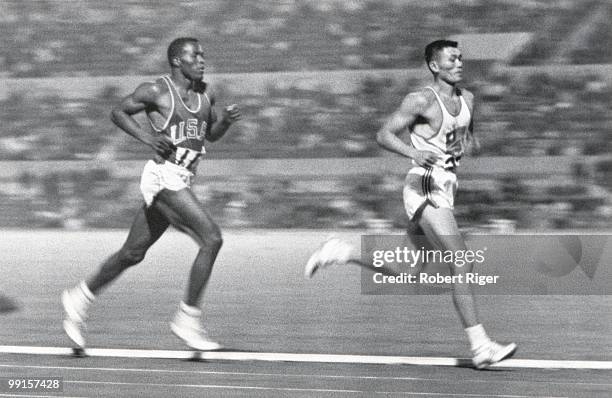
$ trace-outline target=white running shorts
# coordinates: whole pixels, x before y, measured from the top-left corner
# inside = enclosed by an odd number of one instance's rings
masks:
[[[146,203],[147,207],[151,206],[156,195],[165,188],[173,191],[178,191],[182,189],[191,187],[194,175],[195,174],[181,166],[165,161],[159,164],[150,159],[145,165],[143,171],[140,184],[140,189]]]
[[[425,204],[429,204],[437,208],[454,208],[454,197],[458,186],[457,177],[455,173],[444,169],[440,167],[435,167],[428,169],[419,166],[415,166],[407,174],[403,191],[403,198],[405,209],[409,219],[413,219],[415,215]]]

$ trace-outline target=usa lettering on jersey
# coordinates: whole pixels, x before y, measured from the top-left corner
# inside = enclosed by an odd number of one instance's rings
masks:
[[[198,126],[198,119],[194,118],[190,118],[173,125],[169,127],[171,141],[176,145],[189,139],[203,140],[206,133],[207,125],[207,121],[202,121],[201,127]]]

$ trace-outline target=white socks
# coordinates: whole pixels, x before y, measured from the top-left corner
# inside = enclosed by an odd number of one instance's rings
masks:
[[[86,284],[85,281],[81,281],[78,285],[73,288],[68,290],[68,294],[71,299],[71,305],[74,311],[84,320],[87,318],[87,312],[89,307],[93,302],[95,300],[95,296],[90,290]]]
[[[187,305],[184,301],[181,301],[179,307],[182,312],[191,317],[197,318],[201,317],[201,310],[197,307]]]
[[[89,303],[93,302],[95,300],[95,296],[90,290],[84,280],[78,286],[83,296],[84,300],[88,302]]]
[[[470,344],[472,351],[482,346],[487,344],[491,341],[488,336],[482,324],[478,324],[471,327],[466,328],[465,330],[467,334]]]

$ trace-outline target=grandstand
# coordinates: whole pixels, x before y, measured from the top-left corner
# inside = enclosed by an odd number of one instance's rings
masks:
[[[118,186],[114,161],[147,159],[141,145],[114,128],[107,114],[120,97],[142,79],[166,71],[165,48],[175,35],[200,36],[209,55],[209,78],[223,101],[240,103],[245,119],[208,151],[211,159],[269,159],[356,158],[366,162],[386,156],[374,142],[374,132],[407,92],[424,84],[428,76],[422,64],[422,48],[429,40],[442,36],[477,37],[485,50],[499,45],[503,33],[530,40],[510,52],[510,59],[469,59],[467,86],[480,98],[476,126],[485,158],[514,157],[525,166],[514,175],[498,173],[482,176],[467,163],[465,181],[461,187],[460,202],[478,205],[458,208],[459,217],[470,226],[489,225],[491,220],[508,219],[521,228],[610,227],[612,217],[609,196],[611,170],[609,165],[612,85],[609,73],[610,49],[612,5],[605,1],[436,0],[427,2],[390,0],[176,1],[113,1],[109,2],[40,0],[35,2],[7,1],[0,3],[0,26],[5,54],[0,59],[2,67],[0,155],[5,162],[0,193],[0,226],[121,227],[139,199],[135,176],[123,176]],[[198,188],[210,207],[228,225],[287,227],[337,226],[366,227],[371,220],[395,220],[397,228],[403,226],[400,198],[401,172],[384,177],[381,171],[348,177],[292,177],[293,182],[271,170],[271,177],[217,175],[207,186]],[[517,178],[544,156],[559,160],[559,176],[541,173],[526,179]],[[63,161],[61,168],[32,173],[16,167],[23,162]],[[73,181],[83,181],[90,189],[78,190]]]
[[[612,30],[609,25],[609,18],[612,13],[612,6],[609,2],[596,0],[573,2],[572,12],[564,13],[554,16],[548,16],[547,21],[537,33],[530,46],[512,60],[511,65],[528,65],[554,63],[603,64],[612,62],[612,52],[609,48],[609,41],[612,36]]]
[[[153,1],[129,1],[113,0],[104,4],[91,0],[80,1],[40,0],[34,2],[10,0],[0,4],[3,47],[12,49],[3,59],[5,77],[88,76],[160,73],[165,67],[164,49],[174,36],[191,34],[202,38],[210,55],[211,70],[224,73],[351,69],[405,68],[419,66],[423,46],[433,38],[461,33],[524,32],[540,27],[559,25],[553,32],[570,32],[575,16],[587,13],[594,2],[492,0],[455,1],[451,0],[412,1],[374,0],[263,0],[255,2],[247,0]]]

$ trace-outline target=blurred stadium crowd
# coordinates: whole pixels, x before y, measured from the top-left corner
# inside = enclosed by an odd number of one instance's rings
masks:
[[[535,43],[513,62],[519,64],[534,64],[554,55],[561,41],[574,31],[577,24],[601,5],[601,0],[368,0],[208,0],[178,1],[152,0],[142,1],[110,0],[103,3],[92,0],[77,1],[45,0],[27,1],[9,0],[0,2],[1,45],[12,50],[5,53],[0,65],[5,75],[18,77],[115,75],[157,73],[165,67],[164,50],[170,37],[192,33],[203,39],[210,58],[212,71],[228,73],[262,71],[399,68],[421,66],[422,50],[430,39],[460,33],[525,32],[542,29],[542,37],[553,37],[556,41]],[[585,49],[573,42],[566,57],[569,63],[610,63],[612,58],[607,45],[612,37],[608,19],[603,17],[592,30],[592,48]]]
[[[425,85],[424,75],[402,73],[405,68],[424,68],[421,49],[432,39],[466,33],[531,32],[532,40],[509,60],[467,61],[469,76],[465,86],[474,91],[479,101],[476,129],[484,157],[518,156],[528,170],[531,157],[546,156],[572,159],[571,172],[561,176],[541,176],[528,180],[519,175],[493,175],[478,183],[468,177],[460,189],[458,215],[463,223],[474,228],[511,225],[522,228],[608,228],[612,225],[611,176],[612,81],[609,76],[612,5],[608,1],[521,0],[298,0],[108,1],[0,1],[0,39],[6,50],[0,59],[3,80],[30,79],[23,90],[3,90],[1,97],[0,159],[18,161],[131,160],[149,157],[141,145],[114,127],[107,116],[112,106],[144,77],[166,71],[165,49],[172,38],[185,34],[200,37],[207,51],[210,73],[224,73],[214,84],[219,98],[240,104],[245,118],[221,141],[211,146],[209,158],[373,158],[385,156],[374,141],[375,132],[408,92]],[[199,192],[223,225],[266,227],[364,227],[405,224],[401,201],[402,176],[377,174],[323,179],[236,176],[198,186]],[[73,167],[36,173],[12,173],[0,186],[0,226],[125,227],[139,200],[136,179],[118,180],[111,166],[87,170]],[[65,86],[65,76],[102,83],[94,90]],[[115,85],[108,76],[137,76],[129,87]],[[304,74],[302,79],[287,79],[285,72]],[[32,89],[40,79],[50,83],[40,90]],[[266,83],[253,86],[252,80],[261,78],[263,72]],[[598,63],[609,69],[585,68]],[[518,76],[513,69],[530,68]],[[336,72],[332,78],[320,71]],[[350,74],[352,83],[342,82]],[[572,67],[570,74],[562,66]]]

